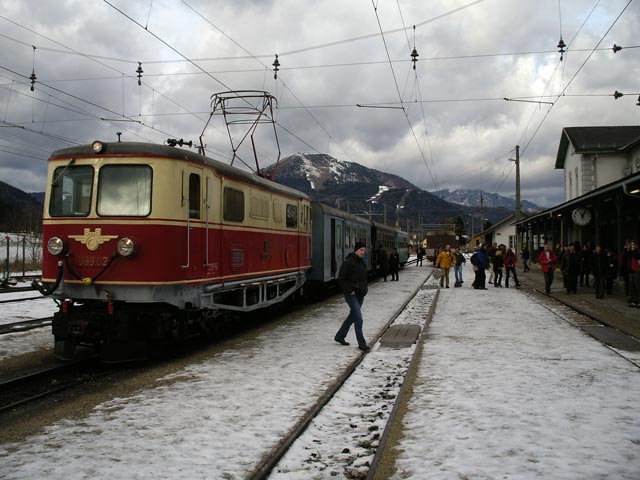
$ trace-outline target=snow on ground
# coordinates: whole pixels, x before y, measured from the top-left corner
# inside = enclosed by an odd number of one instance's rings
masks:
[[[637,367],[559,318],[554,313],[518,291],[490,287],[487,291],[464,289],[464,301],[459,290],[442,290],[428,336],[408,412],[403,422],[404,438],[396,450],[400,452],[394,479],[481,479],[492,478],[527,479],[638,479],[640,470],[640,372]]]
[[[51,299],[43,296],[37,291],[4,293],[0,296],[0,300],[40,297],[36,300],[31,300],[24,302],[0,303],[0,325],[21,321],[50,317],[57,311],[57,304]],[[36,351],[43,348],[50,348],[54,345],[50,326],[42,328],[23,332],[1,335],[0,340],[0,361],[13,356]],[[28,283],[18,283],[15,287],[28,286]]]
[[[403,424],[404,437],[398,447],[396,479],[552,479],[637,478],[640,467],[640,370],[520,291],[490,287],[487,291],[471,290],[472,270],[465,267],[465,287],[442,289],[422,355],[413,392]],[[0,477],[9,479],[36,478],[200,478],[243,479],[260,457],[288,431],[300,415],[358,353],[352,331],[347,339],[353,344],[347,348],[333,343],[333,336],[348,309],[340,297],[306,310],[302,321],[287,319],[272,329],[261,329],[253,338],[229,343],[220,354],[158,381],[158,387],[101,404],[86,418],[63,420],[21,443],[0,446]],[[352,470],[364,471],[371,458],[369,426],[381,435],[388,409],[377,396],[396,396],[404,369],[401,359],[413,349],[392,350],[373,347],[358,370],[282,461],[273,477],[291,479],[342,478]],[[426,277],[431,267],[409,267],[400,272],[400,282],[374,283],[364,303],[365,333],[370,340]],[[421,322],[433,292],[425,289],[396,322]],[[380,371],[389,385],[380,388]]]
[[[277,443],[335,378],[360,354],[352,330],[347,338],[353,345],[344,347],[334,342],[333,338],[348,309],[340,295],[326,303],[310,307],[303,312],[303,318],[286,318],[273,328],[260,329],[253,338],[229,341],[222,352],[201,363],[191,365],[180,372],[159,380],[157,388],[140,391],[128,398],[115,398],[99,405],[85,418],[64,420],[47,427],[43,432],[20,443],[0,446],[0,470],[3,479],[71,478],[154,479],[194,478],[243,479],[262,456]],[[373,283],[363,305],[365,336],[370,339],[377,335],[402,304],[424,281],[431,268],[414,267],[400,271],[400,282]]]
[[[270,479],[304,480],[332,478],[362,478],[366,475],[407,371],[416,346],[409,348],[380,348],[379,343],[365,358],[358,368],[289,450],[270,475]],[[395,325],[408,324],[423,326],[426,322],[426,316],[435,296],[436,290],[421,290],[394,322]]]

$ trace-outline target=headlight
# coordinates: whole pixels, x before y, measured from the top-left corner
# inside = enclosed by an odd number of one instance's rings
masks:
[[[64,242],[58,237],[51,237],[47,243],[47,251],[52,255],[56,256],[60,254],[64,251]]]
[[[133,240],[125,237],[118,240],[117,247],[118,254],[124,257],[130,256],[134,251],[134,244]]]
[[[104,147],[103,143],[99,141],[94,141],[91,147],[93,152],[97,154],[101,153]]]

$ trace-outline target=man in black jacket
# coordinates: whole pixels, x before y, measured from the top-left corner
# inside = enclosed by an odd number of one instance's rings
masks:
[[[349,315],[344,321],[334,338],[335,341],[343,345],[350,345],[345,339],[350,327],[353,323],[358,344],[358,348],[366,352],[370,349],[367,344],[362,331],[363,321],[361,311],[361,307],[368,290],[367,277],[367,268],[363,259],[366,250],[364,242],[356,242],[353,253],[349,254],[341,266],[338,277],[338,283],[345,297],[345,300],[350,309]]]

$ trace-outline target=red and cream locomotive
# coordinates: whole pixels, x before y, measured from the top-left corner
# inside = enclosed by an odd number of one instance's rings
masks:
[[[77,344],[98,344],[103,359],[144,356],[148,342],[174,336],[184,336],[207,327],[218,312],[225,310],[254,310],[282,301],[300,288],[311,263],[311,214],[309,198],[303,193],[226,164],[181,148],[145,143],[121,142],[105,143],[97,141],[92,144],[58,150],[48,159],[48,174],[43,221],[43,238],[46,245],[43,260],[43,281],[49,287],[40,289],[59,301],[60,307],[53,320],[56,356],[71,357]]]

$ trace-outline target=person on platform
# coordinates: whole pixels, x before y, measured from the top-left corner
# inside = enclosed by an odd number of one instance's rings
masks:
[[[564,281],[567,294],[577,294],[577,287],[580,264],[580,259],[579,255],[575,250],[575,243],[570,243],[567,248],[561,259],[561,269],[565,282]]]
[[[600,245],[596,245],[595,249],[591,256],[590,263],[591,271],[594,278],[595,298],[604,298],[606,277],[608,268],[608,261],[606,255],[602,250]]]
[[[580,253],[580,265],[579,284],[582,288],[583,286],[588,287],[590,286],[590,259],[591,253],[587,244],[584,244]]]
[[[530,257],[530,253],[529,249],[527,245],[525,245],[522,251],[522,256],[524,271],[525,273],[529,271],[530,270],[529,263]]]
[[[464,255],[460,252],[460,248],[456,247],[454,252],[455,260],[454,272],[455,276],[455,287],[461,287],[463,283],[462,267],[466,262]]]
[[[367,272],[367,267],[363,259],[366,251],[366,245],[362,242],[356,242],[354,246],[354,252],[349,254],[341,266],[338,277],[338,283],[345,297],[345,301],[349,307],[349,314],[334,337],[335,341],[343,345],[350,345],[345,339],[353,323],[354,327],[359,349],[366,352],[370,350],[364,337],[363,332],[363,320],[361,310],[364,299],[368,291]]]
[[[423,264],[423,260],[426,253],[423,247],[422,246],[418,246],[416,254],[417,254],[416,266],[422,266]]]
[[[400,260],[398,252],[395,247],[392,252],[389,256],[389,269],[391,276],[391,281],[399,281],[399,276]]]
[[[378,257],[377,255],[379,273],[383,278],[385,283],[389,274],[389,257],[385,248],[380,248],[378,252]]]
[[[517,289],[521,286],[517,276],[516,269],[517,258],[516,254],[510,246],[504,256],[504,263],[506,276],[505,277],[505,287],[509,288],[510,275],[514,275],[513,276],[514,281]]]
[[[629,306],[640,307],[640,249],[638,243],[635,241],[629,241],[629,248],[628,256],[629,260]]]
[[[618,264],[615,253],[611,249],[606,249],[605,253],[607,260],[607,268],[605,282],[605,290],[608,295],[612,295],[613,291],[613,283],[618,274]]]
[[[486,250],[486,246],[483,244],[481,244],[477,251],[471,256],[470,262],[472,263],[475,274],[475,278],[472,285],[474,289],[478,289],[487,290],[485,283],[486,283],[486,270],[488,267],[488,260]]]
[[[442,271],[442,275],[440,279],[440,287],[446,286],[446,288],[449,288],[449,277],[451,266],[454,266],[456,261],[454,255],[451,251],[450,245],[446,245],[445,249],[440,252],[437,257],[435,264],[436,268],[440,268]]]
[[[488,267],[490,271],[488,283],[493,285],[494,279],[494,271],[492,267],[493,262],[493,258],[495,255],[496,250],[497,252],[497,243],[493,242],[491,246],[486,251],[488,263]]]
[[[504,261],[503,254],[501,249],[497,249],[494,255],[492,265],[493,270],[494,274],[494,287],[502,288],[502,284]]]
[[[545,244],[538,258],[538,262],[540,266],[544,276],[545,284],[545,293],[549,294],[551,291],[550,289],[553,282],[554,272],[556,265],[557,261],[557,257],[553,251],[549,248],[548,244]]]

